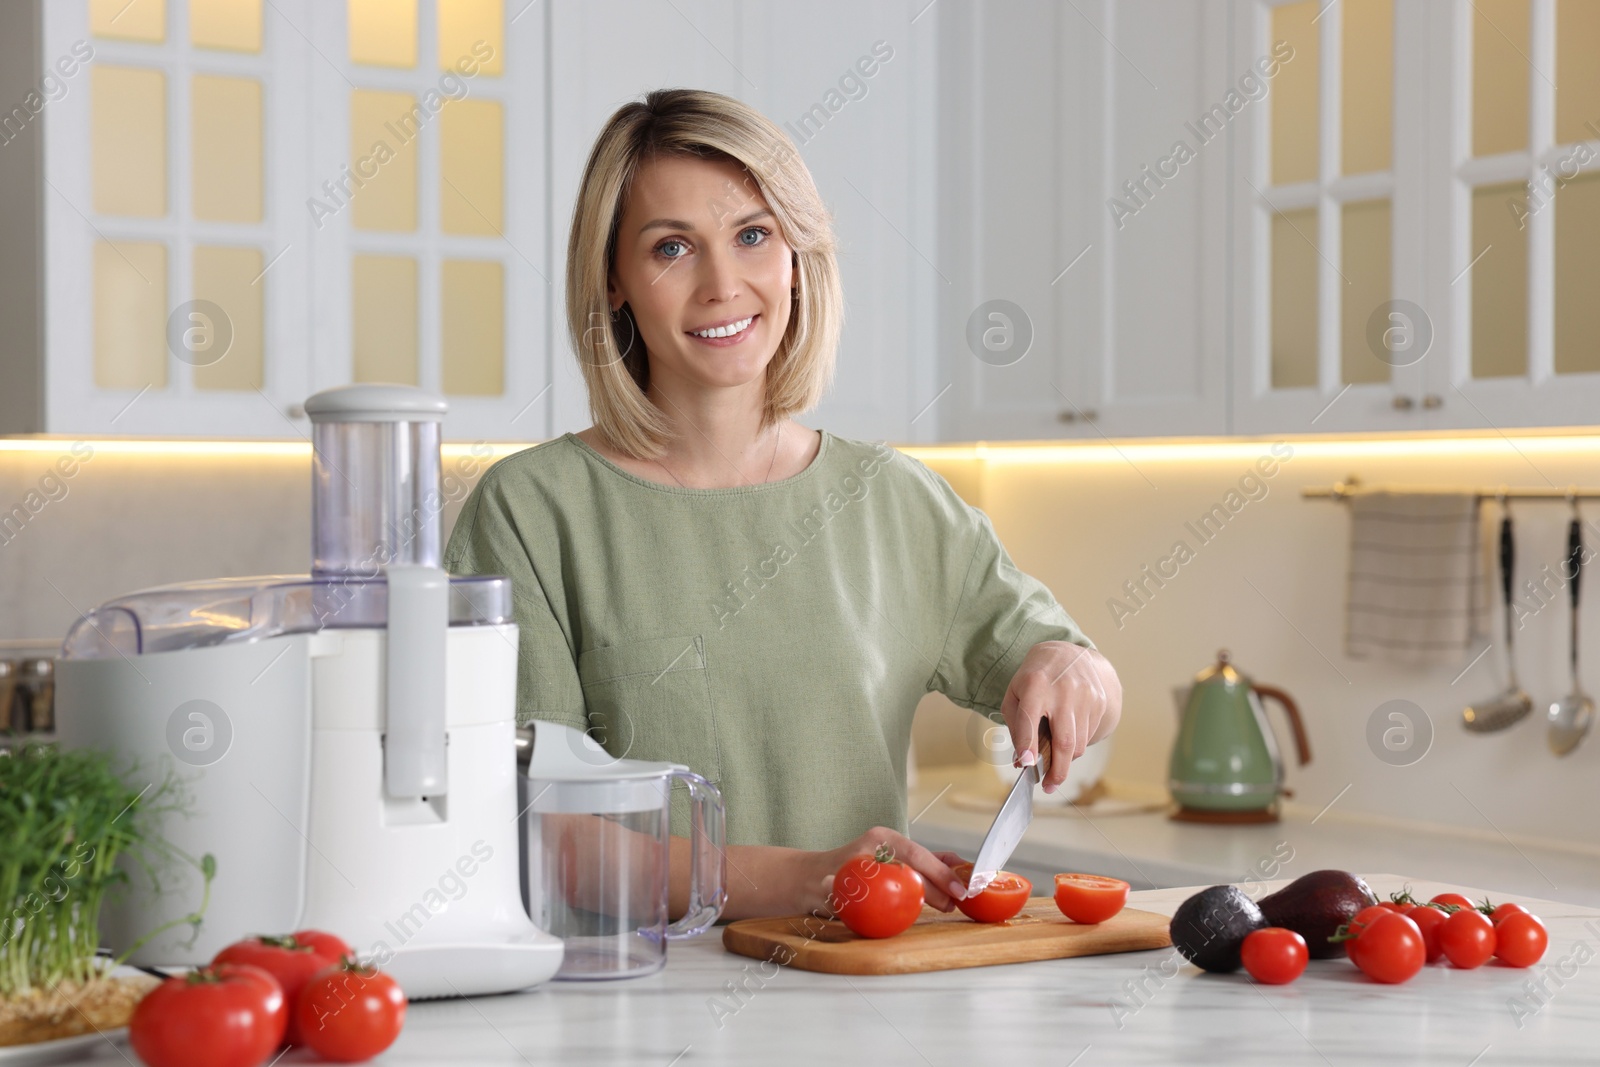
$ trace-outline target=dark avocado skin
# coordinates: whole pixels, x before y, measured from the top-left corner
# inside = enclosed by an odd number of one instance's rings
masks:
[[[1349,921],[1363,908],[1377,903],[1377,898],[1362,878],[1348,872],[1336,870],[1319,870],[1305,875],[1279,890],[1261,899],[1260,908],[1269,925],[1288,928],[1300,934],[1306,941],[1310,957],[1316,959],[1345,956],[1345,945],[1328,941],[1338,928]]]
[[[1268,925],[1260,907],[1232,884],[1209,887],[1184,901],[1174,913],[1169,929],[1172,943],[1184,957],[1204,970],[1221,973],[1236,971],[1241,965],[1241,946],[1247,934]]]

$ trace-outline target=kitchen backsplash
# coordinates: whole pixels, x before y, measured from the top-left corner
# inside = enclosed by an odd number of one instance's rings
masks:
[[[1121,673],[1126,706],[1107,777],[1156,785],[1163,783],[1176,720],[1172,692],[1226,647],[1245,674],[1286,689],[1299,701],[1310,735],[1313,763],[1287,772],[1296,800],[1307,805],[1460,826],[1480,832],[1600,846],[1600,822],[1591,818],[1600,738],[1559,760],[1545,749],[1543,713],[1567,688],[1565,596],[1532,597],[1521,585],[1563,557],[1568,510],[1562,501],[1517,503],[1519,595],[1529,607],[1516,638],[1520,679],[1535,700],[1536,715],[1504,735],[1470,736],[1459,726],[1462,706],[1500,690],[1507,678],[1500,640],[1480,659],[1424,671],[1351,660],[1343,652],[1348,516],[1338,502],[1301,499],[1302,486],[1331,484],[1355,472],[1368,484],[1562,487],[1599,481],[1595,438],[1557,449],[1533,437],[1510,442],[1495,437],[1430,448],[1407,442],[1292,441],[1279,447],[1274,475],[1246,480],[1275,442],[1003,449],[912,449],[989,514],[1018,565],[1044,580]],[[58,450],[0,452],[0,628],[0,640],[62,637],[77,614],[114,595],[150,585],[214,576],[304,572],[309,559],[309,459],[303,451],[225,455],[141,454],[63,443]],[[1407,700],[1424,711],[1433,735],[1425,756],[1403,766],[1381,759],[1368,744],[1368,719],[1390,700]],[[967,713],[928,701],[916,735],[922,766],[965,757],[970,746]],[[1191,525],[1235,490],[1229,521],[1202,541]],[[1184,540],[1190,557],[1158,585],[1143,577]],[[1590,674],[1600,662],[1600,629],[1590,624],[1584,646]],[[465,493],[454,493],[443,520],[448,533]],[[1276,709],[1268,709],[1287,752],[1287,733]],[[1587,527],[1591,545],[1600,546],[1600,522]],[[1146,590],[1130,598],[1128,581]]]

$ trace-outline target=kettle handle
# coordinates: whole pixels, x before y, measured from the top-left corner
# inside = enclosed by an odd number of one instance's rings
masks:
[[[1294,700],[1282,689],[1268,685],[1252,683],[1252,687],[1261,697],[1276,700],[1281,704],[1287,714],[1295,741],[1299,766],[1310,762],[1311,756],[1308,739],[1299,710]]]
[[[666,927],[665,936],[674,940],[698,935],[711,927],[723,912],[726,902],[725,806],[720,790],[700,775],[684,770],[674,770],[670,777],[681,779],[688,788],[691,802],[691,873],[688,904],[684,916]]]

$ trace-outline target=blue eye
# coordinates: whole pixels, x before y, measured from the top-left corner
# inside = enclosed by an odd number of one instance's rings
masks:
[[[684,243],[676,239],[668,239],[657,246],[656,252],[662,255],[662,251],[670,245],[678,245],[680,246]],[[665,258],[673,259],[681,257],[672,255],[666,255]]]
[[[742,231],[740,236],[742,241],[744,236],[753,233],[760,234],[763,242],[768,235],[768,231],[758,226],[751,226]],[[760,242],[745,242],[747,247],[756,247]]]

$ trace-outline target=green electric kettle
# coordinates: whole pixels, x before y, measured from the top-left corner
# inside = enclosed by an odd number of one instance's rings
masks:
[[[1221,650],[1216,663],[1196,675],[1183,708],[1169,767],[1169,788],[1177,805],[1170,818],[1187,821],[1214,822],[1270,822],[1278,819],[1278,797],[1291,792],[1284,788],[1284,766],[1272,731],[1259,698],[1276,700],[1288,714],[1300,766],[1311,760],[1307,736],[1295,701],[1280,688],[1253,683],[1230,663],[1228,651]]]

